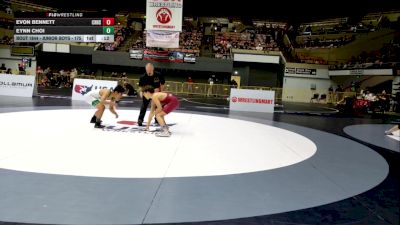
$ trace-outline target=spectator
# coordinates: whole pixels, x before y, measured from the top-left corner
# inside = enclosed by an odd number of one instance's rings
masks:
[[[231,79],[230,84],[231,82],[231,87],[233,88],[237,88],[238,85],[235,79]]]
[[[213,75],[208,79],[209,85],[207,93],[207,97],[210,97],[208,96],[212,95],[213,89],[213,85],[216,80],[215,77],[215,75]]]
[[[18,64],[18,68],[19,72],[25,72],[25,69],[23,65],[22,64]]]
[[[74,84],[73,83],[75,78],[76,78],[77,74],[77,69],[75,68],[73,68],[70,73],[70,83]]]
[[[122,80],[123,79],[126,79],[127,77],[126,72],[123,72],[121,75]]]
[[[44,71],[43,70],[39,65],[36,70],[36,74],[38,75],[42,75]]]
[[[332,103],[334,100],[333,92],[333,88],[331,85],[328,89],[328,102]]]
[[[13,14],[12,10],[10,6],[7,6],[6,11],[7,14]]]
[[[67,72],[63,69],[62,68],[59,72],[60,75],[62,76],[66,76],[67,74]]]
[[[12,74],[12,69],[10,68],[8,68],[6,72],[6,74]]]
[[[4,71],[8,69],[6,68],[4,63],[3,62],[0,68],[0,70],[4,70]]]
[[[344,96],[344,92],[343,94],[344,91],[342,87],[340,86],[342,85],[338,85],[335,91],[336,97],[336,102],[338,101],[342,101]]]
[[[338,85],[335,91],[337,93],[339,92],[343,92],[343,87],[342,89],[341,85]]]
[[[125,81],[123,87],[124,85],[125,90],[127,90],[127,95],[130,96],[137,96],[137,93],[133,86],[129,83],[130,82]]]
[[[44,76],[41,80],[41,86],[45,87],[50,86],[50,82],[46,76]]]
[[[188,88],[188,92],[189,94],[192,93],[193,89],[193,81],[191,77],[189,76],[187,79]]]

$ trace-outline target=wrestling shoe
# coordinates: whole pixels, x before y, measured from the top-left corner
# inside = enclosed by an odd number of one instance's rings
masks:
[[[171,136],[171,132],[167,131],[169,130],[165,130],[160,132],[155,133],[155,136],[160,137],[170,137]]]
[[[143,121],[142,120],[138,120],[137,125],[139,126],[143,126]]]
[[[90,121],[90,123],[96,123],[96,116],[93,116]],[[102,120],[99,121],[102,122]]]
[[[388,129],[386,132],[385,130],[385,134],[388,135],[392,135],[392,131],[391,133]]]
[[[100,124],[102,123],[95,123],[94,129],[95,128],[103,128],[106,126],[102,125]]]

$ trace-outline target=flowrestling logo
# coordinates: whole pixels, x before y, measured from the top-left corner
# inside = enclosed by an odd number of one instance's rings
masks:
[[[14,82],[4,81],[0,81],[0,87],[13,88],[20,88],[33,87],[33,83],[23,82]]]

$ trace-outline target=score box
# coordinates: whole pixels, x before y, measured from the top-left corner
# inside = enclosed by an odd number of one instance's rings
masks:
[[[114,34],[114,27],[110,26],[106,26],[104,27],[103,28],[103,34],[108,35]]]
[[[105,26],[113,26],[115,23],[115,19],[113,18],[102,18],[102,25]]]
[[[114,41],[114,35],[96,35],[96,42],[109,43],[113,43]]]

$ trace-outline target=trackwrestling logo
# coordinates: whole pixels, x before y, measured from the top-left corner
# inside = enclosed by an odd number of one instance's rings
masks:
[[[75,92],[80,94],[83,95],[87,94],[89,92],[93,89],[93,85],[89,87],[90,86],[82,85],[75,85],[74,90]]]

